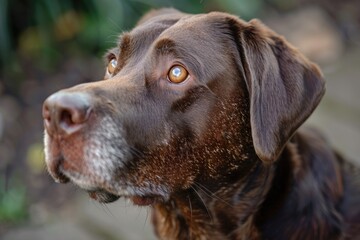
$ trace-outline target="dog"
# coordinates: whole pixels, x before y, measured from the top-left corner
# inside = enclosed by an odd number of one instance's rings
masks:
[[[357,239],[360,233],[360,180],[357,168],[342,158],[315,129],[300,127],[318,105],[325,91],[325,82],[319,69],[284,39],[257,20],[246,22],[233,15],[216,12],[195,15],[185,14],[173,9],[152,10],[143,17],[132,31],[123,33],[117,46],[106,54],[106,71],[104,80],[81,84],[58,92],[50,96],[43,104],[45,157],[48,170],[55,181],[63,183],[70,181],[87,191],[92,199],[105,203],[114,201],[121,197],[130,198],[135,205],[152,207],[152,219],[157,237],[162,239]]]

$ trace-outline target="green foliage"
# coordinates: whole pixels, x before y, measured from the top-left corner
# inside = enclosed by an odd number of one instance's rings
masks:
[[[6,63],[13,57],[16,50],[22,54],[31,58],[41,59],[47,62],[61,57],[64,46],[70,43],[77,47],[81,46],[81,51],[85,51],[98,54],[105,49],[109,47],[116,39],[118,32],[131,27],[136,22],[139,17],[151,8],[168,7],[174,7],[187,12],[193,13],[197,13],[214,9],[220,9],[248,17],[255,14],[261,6],[262,0],[255,0],[251,1],[243,0],[217,0],[213,1],[203,0],[185,0],[181,1],[161,0],[145,1],[147,0],[22,0],[0,0],[0,42],[1,62]]]
[[[56,71],[59,64],[66,62],[68,58],[85,58],[89,56],[96,56],[100,58],[108,48],[115,46],[119,33],[131,29],[139,18],[147,11],[152,8],[173,7],[185,12],[194,13],[206,12],[214,10],[225,11],[239,15],[246,19],[253,17],[258,14],[263,6],[264,0],[183,0],[179,1],[173,0],[154,0],[150,1],[144,0],[0,0],[0,80],[4,82],[4,88],[17,95],[21,85],[27,77],[27,71],[33,72],[40,69],[43,73]]]
[[[44,152],[44,148],[43,144],[39,142],[34,142],[36,143],[32,143],[28,148],[26,156],[26,161],[29,168],[31,172],[35,174],[39,174],[43,173],[44,169],[46,168],[44,158],[45,160]]]
[[[4,185],[0,180],[1,187],[0,188],[0,223],[15,223],[20,222],[25,219],[26,219],[27,215],[26,196],[26,192],[24,186],[18,184],[11,188],[5,190]]]

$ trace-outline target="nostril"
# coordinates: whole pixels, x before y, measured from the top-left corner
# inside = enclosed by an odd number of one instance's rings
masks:
[[[59,119],[58,119],[60,127],[63,129],[76,126],[76,125],[80,125],[86,121],[89,115],[90,111],[90,109],[86,107],[81,107],[83,108],[64,108],[59,110]]]
[[[71,113],[70,110],[64,109],[60,112],[59,117],[59,121],[61,125],[66,125],[64,126],[63,127],[63,128],[67,126],[71,126],[77,123],[74,121]]]

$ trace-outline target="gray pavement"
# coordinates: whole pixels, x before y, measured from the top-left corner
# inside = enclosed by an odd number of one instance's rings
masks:
[[[53,209],[52,213],[40,222],[18,228],[7,233],[2,239],[5,240],[93,240],[151,240],[155,239],[150,223],[151,217],[149,209],[145,208],[136,207],[122,199],[118,200],[117,202],[105,205],[100,204],[90,199],[85,192],[79,193],[79,195],[72,204],[60,209]],[[36,212],[32,215],[41,215]],[[56,187],[62,187],[58,183]]]

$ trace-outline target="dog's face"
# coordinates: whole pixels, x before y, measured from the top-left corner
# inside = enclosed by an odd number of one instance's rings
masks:
[[[246,23],[230,15],[218,13],[198,15],[186,15],[173,10],[164,10],[149,14],[130,32],[121,35],[119,45],[107,54],[107,66],[104,80],[80,85],[55,93],[45,101],[43,111],[45,126],[45,147],[46,161],[50,174],[60,182],[71,181],[90,192],[90,196],[102,202],[110,202],[121,196],[130,197],[137,205],[148,205],[157,200],[165,200],[197,183],[210,187],[225,185],[239,177],[258,159],[268,163],[276,159],[287,141],[296,129],[308,116],[318,103],[323,93],[323,82],[317,68],[306,60],[283,40],[257,21]]]

